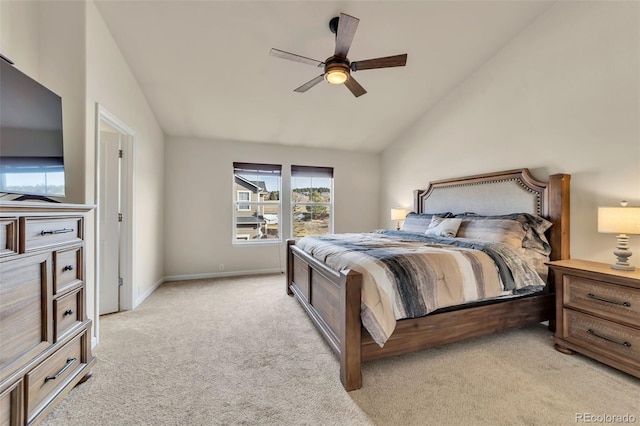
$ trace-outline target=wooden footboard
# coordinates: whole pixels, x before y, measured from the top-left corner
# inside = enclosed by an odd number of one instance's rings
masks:
[[[337,353],[340,359],[340,374],[341,382],[347,391],[362,387],[361,360],[361,346],[362,328],[360,320],[361,274],[354,271],[342,271],[338,273],[311,257],[295,246],[293,240],[289,240],[287,246],[287,293],[296,297],[333,350]]]
[[[442,312],[436,312],[421,318],[399,320],[394,333],[381,349],[361,325],[360,312],[361,273],[353,271],[344,271],[337,273],[295,246],[295,241],[289,240],[287,246],[287,293],[296,297],[326,340],[339,357],[341,382],[347,391],[358,389],[362,386],[361,362],[399,355],[445,344],[550,320],[554,317],[555,300],[553,291],[541,295]]]

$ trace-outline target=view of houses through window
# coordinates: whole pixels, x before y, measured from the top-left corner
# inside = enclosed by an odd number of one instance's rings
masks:
[[[281,178],[282,166],[278,165],[234,162],[234,241],[238,243],[282,240],[281,188],[282,182]],[[303,236],[328,234],[333,232],[333,169],[325,167],[299,166],[291,165],[291,225],[293,238],[298,238]]]
[[[234,221],[235,225],[234,238],[235,242],[246,241],[280,240],[281,208],[280,194],[281,190],[281,165],[240,163],[234,163]]]

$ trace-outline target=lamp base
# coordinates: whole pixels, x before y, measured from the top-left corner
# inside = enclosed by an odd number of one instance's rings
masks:
[[[633,266],[626,264],[628,265],[620,265],[616,263],[611,265],[611,268],[616,270],[631,271],[635,271],[636,268]]]
[[[611,265],[612,269],[627,271],[634,271],[636,268],[628,263],[628,258],[631,257],[632,253],[629,249],[628,240],[628,236],[625,234],[618,234],[617,237],[617,246],[615,251],[613,252],[617,259],[616,263]]]

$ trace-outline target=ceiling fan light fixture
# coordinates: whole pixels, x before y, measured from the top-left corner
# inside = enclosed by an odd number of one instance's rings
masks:
[[[349,74],[345,71],[341,69],[334,69],[328,71],[325,75],[326,81],[331,84],[342,84],[346,82],[349,78]]]
[[[318,67],[324,67],[324,72],[295,89],[294,92],[302,93],[319,84],[323,79],[333,85],[343,84],[356,98],[368,92],[351,76],[352,72],[363,70],[406,66],[407,54],[398,55],[369,59],[352,63],[347,56],[360,19],[341,13],[339,17],[334,17],[329,24],[331,32],[335,34],[335,53],[323,62],[303,56],[272,48],[269,55],[289,60],[309,64]]]

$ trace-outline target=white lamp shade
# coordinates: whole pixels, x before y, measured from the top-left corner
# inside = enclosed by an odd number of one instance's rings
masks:
[[[395,209],[391,209],[391,220],[403,220],[405,219],[408,212],[406,209],[394,208]]]
[[[628,234],[640,234],[640,207],[598,207],[598,232],[603,233]]]

